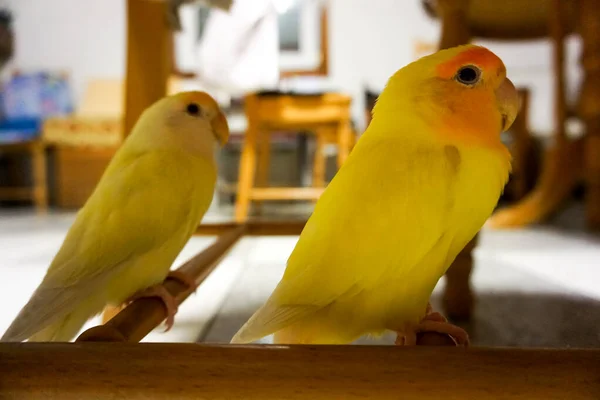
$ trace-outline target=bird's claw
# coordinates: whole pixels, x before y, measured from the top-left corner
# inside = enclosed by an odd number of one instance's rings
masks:
[[[461,328],[448,322],[446,318],[438,312],[433,312],[431,306],[428,304],[426,315],[417,325],[409,327],[399,333],[395,342],[396,345],[409,346],[417,344],[417,333],[433,332],[448,335],[454,342],[458,346],[469,346],[469,337],[467,332]]]
[[[159,284],[140,291],[135,294],[126,301],[126,303],[130,303],[136,300],[141,298],[156,297],[160,298],[163,303],[165,307],[167,312],[166,323],[166,328],[164,332],[168,332],[172,327],[174,323],[174,317],[177,312],[178,308],[177,304],[173,296],[160,284]]]

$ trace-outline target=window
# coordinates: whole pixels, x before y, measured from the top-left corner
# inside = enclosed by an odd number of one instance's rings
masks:
[[[316,0],[282,0],[279,9],[278,21],[280,57],[280,67],[281,71],[290,70],[316,69],[320,62],[320,2]],[[186,5],[181,7],[180,12],[183,32],[176,34],[176,61],[180,71],[193,71],[195,67],[195,48],[202,37],[203,32],[207,20],[212,10],[206,6],[198,5]]]

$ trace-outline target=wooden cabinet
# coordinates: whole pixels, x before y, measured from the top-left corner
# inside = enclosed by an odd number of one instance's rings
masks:
[[[63,208],[79,208],[84,205],[86,201],[91,194],[116,151],[116,148],[87,148],[63,146],[55,146],[53,150],[54,172],[54,185],[56,206]]]

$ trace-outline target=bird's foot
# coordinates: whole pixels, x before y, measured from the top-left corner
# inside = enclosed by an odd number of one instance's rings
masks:
[[[169,271],[167,278],[170,278],[176,280],[181,283],[187,286],[189,290],[195,291],[197,289],[198,285],[193,277],[190,276],[180,271]]]
[[[398,345],[409,346],[416,345],[417,341],[417,334],[429,332],[448,335],[454,342],[458,346],[469,346],[469,337],[467,332],[461,328],[448,322],[447,319],[438,312],[433,312],[431,306],[428,304],[426,315],[417,325],[407,327],[403,331],[399,332],[395,344]]]
[[[174,323],[174,317],[177,312],[178,308],[177,304],[174,297],[160,284],[159,284],[140,291],[136,293],[132,296],[126,301],[127,304],[141,298],[156,297],[160,298],[163,303],[165,307],[167,312],[166,325],[166,330],[163,332],[168,332],[172,327]]]

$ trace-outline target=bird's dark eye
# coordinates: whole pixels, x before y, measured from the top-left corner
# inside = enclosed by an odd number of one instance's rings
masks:
[[[459,82],[466,85],[474,85],[479,81],[481,73],[478,67],[472,66],[463,66],[457,73],[455,79]]]
[[[200,108],[197,104],[193,103],[189,103],[186,108],[186,112],[190,115],[195,116],[199,116],[200,114]]]

